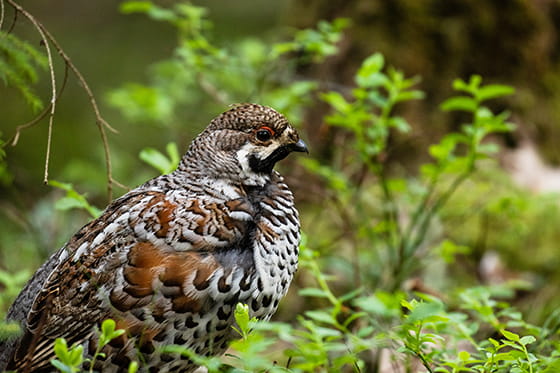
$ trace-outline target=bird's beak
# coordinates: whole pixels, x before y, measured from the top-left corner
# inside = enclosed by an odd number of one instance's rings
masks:
[[[309,152],[307,146],[303,140],[299,139],[297,143],[294,143],[290,145],[290,149],[291,151],[302,152],[309,154]]]

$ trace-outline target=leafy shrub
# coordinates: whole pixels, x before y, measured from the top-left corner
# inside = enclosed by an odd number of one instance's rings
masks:
[[[441,109],[466,121],[457,131],[445,135],[426,150],[432,159],[407,172],[388,162],[392,136],[407,136],[413,131],[407,120],[398,114],[398,105],[425,97],[417,87],[420,81],[386,65],[384,57],[377,53],[365,59],[355,75],[355,87],[343,91],[320,91],[321,82],[294,79],[298,66],[322,62],[337,51],[337,44],[348,21],[319,22],[317,28],[297,31],[289,41],[271,43],[255,39],[236,40],[229,48],[214,45],[208,33],[210,26],[205,9],[182,2],[165,9],[147,1],[129,1],[120,5],[124,13],[144,13],[156,21],[166,22],[177,28],[178,44],[172,57],[153,66],[150,84],[130,83],[108,95],[108,100],[131,120],[152,121],[171,127],[176,126],[178,107],[198,107],[209,98],[217,104],[253,100],[272,105],[298,124],[315,94],[332,109],[324,119],[329,128],[344,138],[331,159],[300,159],[300,165],[321,182],[321,206],[303,206],[304,232],[300,258],[300,271],[293,286],[306,303],[290,322],[262,322],[249,318],[247,307],[239,304],[236,310],[237,329],[240,339],[231,343],[231,353],[222,358],[199,356],[181,346],[165,346],[167,351],[183,354],[213,372],[303,372],[380,371],[388,364],[395,371],[461,372],[552,372],[560,368],[558,346],[559,312],[551,313],[542,325],[533,325],[510,303],[515,289],[508,286],[480,286],[472,276],[464,282],[451,277],[435,289],[419,285],[439,268],[451,270],[473,250],[469,244],[441,234],[461,192],[475,199],[464,187],[478,181],[482,174],[496,172],[492,163],[500,147],[490,140],[500,133],[514,131],[507,112],[492,111],[489,101],[514,93],[507,85],[484,84],[478,75],[452,82],[457,94],[441,104]],[[84,363],[82,346],[69,346],[62,340],[56,341],[54,366],[62,372],[78,372]],[[170,172],[180,159],[176,144],[170,143],[165,154],[149,147],[140,152],[140,158],[161,173]],[[94,217],[100,212],[69,184],[51,183],[67,193],[57,204],[58,208],[84,208]],[[528,199],[509,199],[486,194],[485,210],[498,216],[507,209],[518,211]],[[93,360],[99,356],[103,344],[120,333],[108,319],[101,327],[101,344]],[[22,285],[17,275],[0,276],[9,296],[14,296],[13,284]],[[134,363],[128,369],[132,372],[141,367]],[[293,295],[283,302],[295,301]]]

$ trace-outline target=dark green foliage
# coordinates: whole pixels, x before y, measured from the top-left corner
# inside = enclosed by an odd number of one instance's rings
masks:
[[[4,83],[17,89],[23,96],[31,107],[33,111],[37,111],[43,107],[43,103],[33,90],[32,85],[37,82],[39,76],[38,69],[45,70],[48,64],[46,56],[27,42],[20,39],[18,37],[0,30],[0,78]]]
[[[309,101],[310,93],[317,88],[317,82],[292,80],[298,61],[320,62],[337,51],[336,44],[341,37],[341,32],[349,23],[343,19],[338,19],[331,23],[320,22],[317,30],[313,29],[298,31],[290,42],[270,42],[254,38],[229,41],[227,46],[220,47],[213,44],[210,36],[211,24],[208,20],[206,9],[186,3],[179,3],[168,9],[145,1],[127,1],[120,6],[123,13],[144,13],[156,21],[169,23],[177,29],[178,44],[171,57],[151,67],[149,85],[130,83],[108,95],[110,104],[122,110],[123,114],[133,121],[150,121],[160,125],[173,126],[177,121],[178,105],[198,110],[202,107],[221,107],[234,103],[257,101],[274,107],[296,121],[300,119],[302,105]],[[297,53],[298,58],[283,58],[290,53]]]
[[[178,2],[166,9],[148,1],[127,1],[120,6],[123,14],[140,13],[175,28],[178,43],[171,57],[152,66],[148,84],[128,83],[108,94],[108,100],[130,120],[151,122],[176,132],[181,130],[181,111],[209,111],[232,102],[257,101],[282,111],[294,122],[301,125],[303,114],[317,96],[330,110],[322,119],[328,132],[338,141],[328,156],[313,155],[296,165],[317,191],[300,206],[304,230],[299,273],[279,312],[284,321],[262,322],[250,318],[246,305],[238,305],[236,313],[238,340],[231,343],[232,353],[222,358],[199,356],[181,346],[166,346],[164,350],[184,355],[213,372],[375,372],[385,363],[409,372],[553,372],[560,369],[559,343],[560,313],[539,309],[540,314],[522,313],[514,303],[517,290],[534,290],[528,282],[519,280],[495,285],[481,284],[472,263],[483,255],[477,241],[480,220],[491,232],[484,243],[490,248],[530,262],[540,260],[519,249],[519,241],[530,243],[531,250],[556,253],[554,236],[535,237],[538,227],[560,223],[560,216],[552,198],[532,196],[510,184],[495,162],[501,147],[493,140],[514,130],[507,111],[495,111],[493,102],[514,93],[512,86],[484,83],[479,75],[453,81],[454,95],[439,105],[442,118],[460,118],[462,124],[432,142],[424,151],[427,157],[408,166],[391,159],[395,137],[414,139],[414,131],[430,129],[428,123],[415,123],[401,115],[400,107],[425,99],[418,78],[407,78],[403,72],[388,66],[383,55],[377,52],[363,60],[356,71],[353,85],[328,89],[324,81],[302,78],[298,71],[312,64],[320,64],[337,53],[344,29],[350,26],[349,20],[322,21],[314,28],[294,32],[288,40],[256,38],[233,40],[223,47],[214,42],[206,8]],[[140,152],[139,158],[162,174],[172,171],[181,156],[174,142],[168,144],[164,152],[149,147]],[[80,371],[83,361],[82,346],[69,346],[61,339],[56,343],[54,366],[62,372]],[[95,218],[100,212],[69,184],[51,181],[51,185],[67,193],[53,204],[59,209],[82,208]],[[3,310],[18,291],[27,275],[0,272]],[[112,321],[104,321],[100,333],[101,344],[93,360],[100,356],[102,346],[121,333]],[[13,326],[1,325],[0,338],[11,332]],[[129,372],[141,369],[141,362],[132,362]]]

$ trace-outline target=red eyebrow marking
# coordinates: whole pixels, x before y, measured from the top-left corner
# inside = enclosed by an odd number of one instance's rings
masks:
[[[257,130],[265,130],[269,131],[273,136],[275,133],[275,131],[269,127],[267,126],[262,126]]]

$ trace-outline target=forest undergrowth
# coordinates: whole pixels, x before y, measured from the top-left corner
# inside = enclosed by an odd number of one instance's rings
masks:
[[[429,123],[409,123],[415,120],[400,114],[406,105],[425,99],[419,77],[411,78],[387,63],[383,55],[376,52],[362,61],[351,85],[341,87],[301,76],[302,69],[322,64],[337,53],[339,43],[351,22],[346,19],[319,22],[316,28],[299,30],[273,41],[248,37],[222,45],[212,40],[211,23],[204,8],[181,2],[165,9],[148,1],[126,1],[119,7],[125,14],[144,14],[155,22],[166,22],[177,30],[177,46],[170,57],[151,66],[149,82],[128,83],[105,94],[105,101],[120,111],[127,122],[157,121],[164,130],[179,131],[182,125],[178,110],[200,108],[225,108],[228,103],[250,101],[270,105],[287,116],[313,144],[319,142],[304,124],[309,108],[319,104],[328,106],[322,129],[332,139],[328,150],[284,167],[287,175],[303,175],[312,182],[313,197],[300,196],[303,231],[298,274],[287,297],[281,303],[278,320],[267,322],[250,319],[246,305],[238,304],[236,314],[238,338],[224,357],[201,357],[181,346],[165,346],[168,351],[182,354],[215,372],[560,372],[559,345],[560,312],[556,312],[552,297],[538,309],[518,306],[520,295],[537,300],[537,283],[547,280],[539,276],[492,283],[482,280],[477,265],[484,253],[478,243],[480,220],[492,228],[493,236],[485,240],[484,249],[512,253],[531,239],[532,226],[548,215],[551,224],[558,221],[556,202],[528,194],[512,185],[498,163],[501,136],[515,131],[508,111],[496,110],[515,89],[504,84],[487,84],[477,75],[451,81],[455,94],[440,104],[440,114],[457,125],[423,151],[426,156],[411,164],[401,164],[393,157],[395,139],[414,139],[414,131],[430,130]],[[0,68],[0,77],[28,101],[32,110],[46,110],[38,119],[54,120],[48,115],[62,95],[53,84],[54,98],[50,106],[42,104],[32,86],[39,74],[53,70],[54,59],[0,27]],[[69,214],[76,210],[85,212],[81,219],[97,217],[102,211],[68,181],[48,180],[48,154],[44,180],[62,193],[53,204],[55,214]],[[35,268],[15,271],[0,266],[0,311],[4,312]],[[83,347],[58,339],[52,367],[62,372],[80,372],[84,364]],[[138,159],[164,175],[175,168],[181,156],[176,143],[169,143],[164,152],[147,146]],[[104,131],[112,128],[92,105],[101,136],[98,147],[105,150],[109,194],[122,185],[116,181],[111,166],[119,162],[118,151],[111,162]],[[8,140],[0,133],[0,181],[9,186],[13,181],[4,150],[18,139]],[[101,346],[122,334],[111,319],[100,325],[101,344],[94,359],[102,355]],[[15,324],[0,324],[0,339],[19,333]],[[140,370],[143,362],[134,361],[128,372]],[[61,47],[50,36],[44,36],[56,51]],[[72,69],[70,57],[64,54],[61,63]],[[16,136],[25,136],[25,128],[19,128]]]

